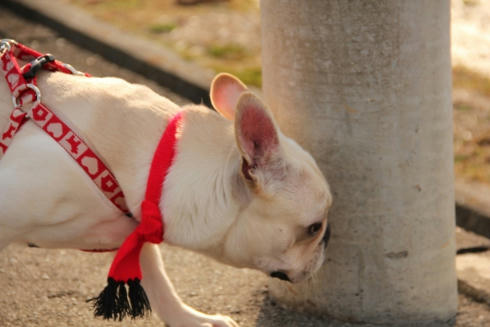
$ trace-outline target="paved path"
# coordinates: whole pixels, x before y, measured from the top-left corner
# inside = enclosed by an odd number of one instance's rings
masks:
[[[127,321],[119,323],[93,319],[90,307],[85,300],[95,295],[105,284],[105,278],[111,259],[110,254],[90,254],[72,250],[55,250],[33,249],[18,245],[12,245],[0,252],[0,327],[55,326],[164,326],[156,319],[151,317],[143,320]],[[243,326],[260,326],[265,327],[286,326],[355,326],[350,324],[320,319],[298,313],[293,313],[281,308],[268,298],[267,277],[254,271],[229,268],[192,253],[163,246],[163,253],[168,272],[182,297],[192,306],[209,313],[217,312],[231,316]],[[13,16],[0,7],[0,37],[10,37],[26,43],[42,51],[51,52],[58,58],[94,75],[105,76],[110,75],[122,77],[130,81],[145,84],[178,103],[182,103],[186,101],[142,77],[103,60],[86,49],[81,49],[61,38],[54,32],[39,25],[33,24]],[[460,294],[460,312],[455,321],[455,326],[479,326],[490,325],[489,304],[479,303],[468,297]]]

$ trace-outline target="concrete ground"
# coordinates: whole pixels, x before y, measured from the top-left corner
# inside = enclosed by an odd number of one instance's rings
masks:
[[[52,250],[28,248],[23,245],[12,245],[0,252],[0,327],[39,326],[164,326],[155,317],[140,320],[119,322],[107,322],[93,318],[90,306],[85,301],[99,292],[105,284],[105,279],[111,260],[111,254],[94,254],[71,250]],[[169,274],[181,296],[189,304],[200,310],[210,313],[218,312],[232,317],[243,326],[357,326],[353,324],[315,317],[282,308],[269,298],[267,286],[268,278],[260,273],[249,270],[239,270],[221,265],[201,256],[181,250],[163,246],[163,255]],[[9,37],[26,43],[42,51],[51,52],[59,59],[72,64],[78,69],[102,76],[119,76],[131,81],[145,84],[180,104],[187,101],[167,91],[153,82],[106,61],[86,49],[82,49],[62,38],[54,31],[14,16],[0,7],[0,38]],[[476,262],[481,263],[485,254],[471,252],[458,256],[458,271],[461,289],[459,314],[453,320],[439,325],[446,326],[490,326],[490,302],[488,298],[488,289],[482,288]],[[458,230],[458,243],[460,248],[474,248],[478,246],[487,246],[489,240]]]

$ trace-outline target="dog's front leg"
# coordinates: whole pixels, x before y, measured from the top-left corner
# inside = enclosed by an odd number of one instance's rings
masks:
[[[195,310],[183,303],[177,294],[165,271],[160,251],[157,245],[151,244],[145,244],[142,249],[140,260],[143,276],[142,285],[148,296],[152,308],[162,320],[172,327],[238,327],[238,324],[228,317],[217,315],[207,315]]]

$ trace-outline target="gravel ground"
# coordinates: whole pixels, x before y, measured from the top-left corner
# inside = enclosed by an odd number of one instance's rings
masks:
[[[105,286],[105,279],[111,260],[111,254],[94,254],[71,250],[52,250],[28,248],[22,245],[11,245],[0,253],[0,327],[57,326],[164,326],[155,317],[138,320],[130,320],[119,323],[94,319],[89,305],[85,301],[99,292]],[[163,254],[167,270],[177,289],[186,302],[198,309],[210,313],[218,312],[232,317],[243,326],[305,326],[354,326],[356,325],[318,318],[305,314],[291,312],[276,305],[268,296],[267,277],[251,270],[229,268],[201,256],[182,250],[163,246]],[[100,76],[112,75],[147,85],[178,103],[187,102],[146,79],[107,62],[86,49],[81,49],[56,35],[53,31],[13,16],[0,8],[0,37],[10,37],[26,43],[42,51],[49,51],[59,59],[72,64],[79,69]],[[490,326],[490,312],[488,304],[478,303],[460,294],[460,311],[456,319],[442,326]]]

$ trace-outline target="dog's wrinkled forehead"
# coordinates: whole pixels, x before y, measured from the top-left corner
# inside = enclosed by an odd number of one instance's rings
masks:
[[[295,142],[288,138],[284,138],[283,143],[285,156],[289,167],[288,172],[285,177],[284,192],[282,196],[289,204],[290,209],[297,212],[303,223],[308,224],[324,218],[326,210],[329,208],[332,202],[332,197],[327,183],[321,171],[312,156],[304,150]]]
[[[297,193],[300,202],[296,204],[298,210],[302,211],[301,217],[303,218],[302,222],[306,225],[319,221],[325,218],[325,215],[331,203],[331,196],[327,185],[322,175],[315,170],[304,169],[298,176],[298,188]]]

